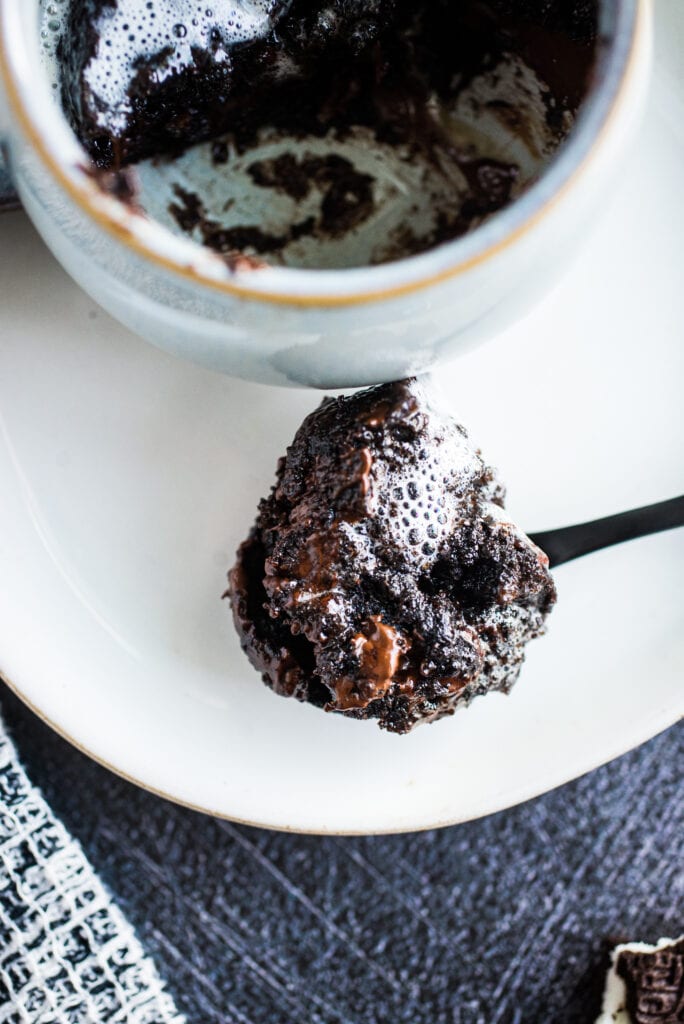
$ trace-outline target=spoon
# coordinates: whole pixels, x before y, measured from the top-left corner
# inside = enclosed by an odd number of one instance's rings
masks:
[[[588,522],[531,534],[531,540],[548,555],[552,568],[595,551],[623,542],[674,528],[684,526],[684,495],[671,499]]]

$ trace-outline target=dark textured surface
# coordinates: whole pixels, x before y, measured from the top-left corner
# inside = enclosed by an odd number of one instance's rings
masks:
[[[87,760],[54,735],[6,691],[1,694],[3,713],[31,776],[78,839],[131,920],[191,1024],[399,1024],[592,1024],[602,984],[601,961],[608,938],[639,937],[649,941],[684,930],[684,728],[679,726],[587,777],[513,810],[448,830],[403,836],[343,839],[288,836],[236,826],[182,810],[132,787]]]

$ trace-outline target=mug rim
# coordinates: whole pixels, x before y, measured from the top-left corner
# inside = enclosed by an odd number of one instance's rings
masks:
[[[189,238],[180,238],[164,225],[136,211],[107,194],[98,183],[89,158],[55,101],[43,102],[50,93],[45,75],[36,78],[29,40],[21,30],[18,6],[26,0],[0,0],[0,79],[12,114],[47,170],[84,214],[136,255],[196,284],[238,298],[285,306],[314,307],[356,306],[410,295],[467,273],[503,252],[533,229],[560,201],[581,176],[614,121],[637,66],[638,45],[646,31],[651,0],[613,0],[615,23],[612,39],[598,56],[595,75],[572,133],[540,177],[525,193],[471,232],[420,254],[375,266],[323,270],[272,266],[231,270],[223,257]]]

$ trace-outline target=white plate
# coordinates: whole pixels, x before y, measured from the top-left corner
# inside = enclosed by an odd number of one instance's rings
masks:
[[[213,813],[266,826],[327,833],[415,829],[474,818],[544,792],[625,751],[674,722],[683,711],[684,637],[681,594],[684,531],[675,531],[589,557],[558,571],[559,601],[547,637],[532,644],[520,683],[509,698],[494,694],[454,717],[401,738],[276,697],[264,687],[241,653],[221,594],[234,549],[251,524],[257,500],[272,482],[276,458],[319,395],[246,385],[187,366],[145,345],[114,324],[66,279],[20,214],[0,222],[0,413],[0,670],[22,697],[55,727],[92,756],[148,788]],[[439,374],[459,415],[508,481],[511,511],[529,529],[547,528],[670,497],[684,490],[684,446],[681,420],[684,227],[684,90],[675,75],[684,22],[681,0],[660,0],[658,68],[645,127],[633,160],[617,183],[613,202],[567,279],[527,321]]]

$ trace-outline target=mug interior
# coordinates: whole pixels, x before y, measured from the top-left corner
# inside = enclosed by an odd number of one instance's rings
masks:
[[[75,131],[99,167],[127,172],[117,189],[155,222],[210,248],[230,260],[307,269],[365,267],[410,257],[473,231],[537,182],[570,132],[588,91],[599,48],[599,0],[580,0],[550,7],[544,0],[460,0],[456,4],[443,0],[377,0],[378,28],[366,46],[356,38],[374,27],[373,18],[338,15],[320,43],[321,26],[294,0],[282,33],[262,37],[254,14],[254,39],[226,49],[209,42],[226,32],[226,18],[187,18],[152,36],[149,27],[160,24],[161,0],[119,0],[119,16],[106,4],[91,27],[84,22],[84,0],[43,0],[43,36],[58,42],[53,63],[58,92]],[[319,4],[319,11],[355,10],[354,4]],[[136,26],[132,16],[136,5],[151,21]]]
[[[395,250],[389,263],[360,269],[358,230],[338,238],[332,256],[313,246],[315,259],[281,251],[258,274],[248,274],[250,261],[236,264],[200,244],[205,226],[170,208],[179,205],[176,168],[190,168],[202,188],[234,187],[228,174],[217,174],[214,155],[207,161],[207,145],[201,144],[173,161],[158,158],[140,163],[136,169],[139,205],[148,205],[151,217],[139,217],[118,185],[113,189],[111,177],[99,175],[67,126],[63,112],[48,101],[50,74],[36,75],[36,58],[44,49],[39,34],[38,5],[6,5],[0,11],[4,41],[0,68],[14,106],[36,150],[62,186],[103,226],[140,253],[216,288],[270,301],[354,302],[420,287],[441,276],[458,273],[531,224],[573,174],[590,151],[617,98],[636,39],[640,0],[599,0],[588,21],[581,18],[586,5],[565,6],[566,16],[544,21],[545,2],[534,0],[520,4],[501,0],[471,4],[465,4],[470,20],[461,37],[486,73],[505,49],[543,85],[544,110],[521,131],[514,115],[491,92],[485,103],[494,146],[508,132],[506,145],[517,146],[520,173],[505,208],[475,218],[464,235],[405,259]],[[269,188],[253,183],[250,194],[259,208],[260,226],[267,222]],[[491,37],[494,25],[500,49],[477,50],[476,41]],[[236,196],[222,197],[223,206],[235,206],[242,193],[235,185]],[[474,119],[480,140],[488,131],[481,117]],[[468,87],[457,82],[452,96],[463,97]],[[372,160],[367,138],[357,152]],[[66,0],[51,9],[64,11]],[[247,288],[240,275],[250,276]],[[352,267],[343,272],[328,267]],[[245,199],[244,218],[250,215]],[[555,131],[541,140],[541,133]]]

